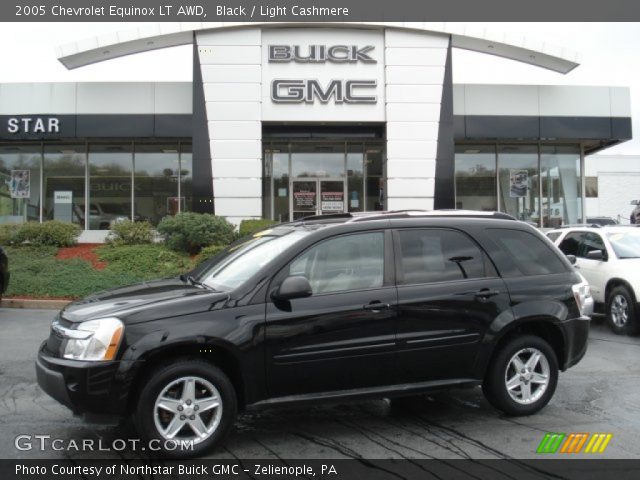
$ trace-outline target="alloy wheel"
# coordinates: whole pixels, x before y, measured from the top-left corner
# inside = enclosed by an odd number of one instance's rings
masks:
[[[550,368],[549,363],[545,355],[539,350],[535,348],[524,348],[515,353],[510,360],[505,371],[505,386],[510,397],[519,404],[526,405],[534,403],[540,399],[546,390],[550,380]]]
[[[629,314],[629,306],[627,300],[624,295],[618,294],[613,297],[611,301],[611,317],[615,326],[620,327],[624,327],[628,320]]]
[[[169,383],[160,393],[155,401],[154,412],[154,420],[157,431],[165,440],[186,441],[191,441],[195,444],[202,442],[211,436],[219,426],[222,416],[222,399],[220,393],[211,382],[201,377],[190,376],[180,378]]]

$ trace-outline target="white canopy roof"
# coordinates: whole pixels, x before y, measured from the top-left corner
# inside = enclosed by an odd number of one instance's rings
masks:
[[[394,28],[433,32],[451,35],[453,47],[494,55],[540,67],[565,74],[576,68],[579,64],[578,54],[567,49],[532,40],[520,35],[511,35],[488,31],[479,24],[467,25],[442,23],[404,22],[359,22],[343,23],[275,22],[221,22],[217,23],[159,23],[79,41],[58,47],[56,52],[58,59],[68,70],[99,62],[132,54],[163,48],[192,44],[194,31],[251,28],[257,26],[264,28],[291,27],[356,28],[368,29],[377,28]]]

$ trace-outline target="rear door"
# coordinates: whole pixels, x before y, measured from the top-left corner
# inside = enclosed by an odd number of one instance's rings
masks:
[[[504,283],[481,248],[465,233],[459,230],[436,228],[397,229],[394,233],[394,244],[396,257],[398,292],[398,361],[400,382],[414,382],[458,378],[471,378],[475,359],[481,339],[490,323],[503,312],[510,310],[509,295]]]
[[[297,299],[284,303],[268,300],[266,314],[266,356],[269,395],[274,397],[353,389],[382,385],[392,382],[394,378],[395,328],[397,295],[393,280],[391,240],[391,231],[379,230],[340,235],[321,241],[308,249],[291,262],[274,278],[270,290],[274,290],[288,276],[304,275],[309,281],[313,292],[310,297]]]

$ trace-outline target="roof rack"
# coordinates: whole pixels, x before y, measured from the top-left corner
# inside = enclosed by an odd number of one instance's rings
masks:
[[[568,224],[557,227],[557,229],[574,228],[581,228],[579,227],[586,228],[602,228],[602,225],[601,225],[594,223],[579,223],[575,224]]]
[[[404,210],[382,211],[344,213],[314,215],[301,218],[292,223],[319,222],[325,222],[329,223],[339,221],[352,222],[369,221],[379,219],[389,219],[419,217],[450,217],[473,218],[491,218],[509,220],[517,220],[512,216],[502,212],[444,209],[438,210]]]

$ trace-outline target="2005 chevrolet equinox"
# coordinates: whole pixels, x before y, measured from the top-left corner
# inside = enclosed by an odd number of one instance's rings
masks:
[[[585,354],[593,302],[588,285],[559,251],[535,229],[502,213],[436,211],[347,214],[310,217],[274,228],[238,242],[186,275],[97,293],[64,308],[53,321],[49,338],[40,347],[36,364],[38,383],[47,393],[77,413],[130,417],[145,440],[193,442],[192,451],[166,449],[166,455],[198,455],[220,443],[233,425],[238,410],[298,403],[412,395],[454,387],[481,386],[490,404],[510,415],[529,415],[544,407],[555,392],[559,372],[577,363]]]

